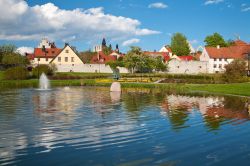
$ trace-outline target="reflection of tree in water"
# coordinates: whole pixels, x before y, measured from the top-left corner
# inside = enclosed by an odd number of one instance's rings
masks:
[[[126,110],[134,116],[136,117],[139,116],[140,111],[144,109],[145,107],[150,106],[160,106],[160,104],[163,100],[166,95],[165,93],[161,93],[152,91],[137,91],[139,90],[132,92],[127,92],[124,94],[123,95],[123,101],[125,105]]]
[[[185,125],[186,121],[188,121],[189,117],[188,119],[189,114],[188,107],[182,106],[180,107],[179,107],[175,109],[169,110],[167,113],[169,119],[173,130],[178,131],[182,128],[188,127],[186,126]]]

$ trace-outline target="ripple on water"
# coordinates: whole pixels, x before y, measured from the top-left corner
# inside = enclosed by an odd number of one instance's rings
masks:
[[[0,92],[0,165],[10,164],[25,165],[35,165],[40,160],[62,165],[96,165],[100,164],[105,165],[159,165],[163,164],[182,165],[214,165],[218,164],[225,165],[232,163],[242,164],[248,161],[250,152],[249,143],[250,135],[248,131],[249,125],[249,116],[246,105],[246,99],[234,97],[196,96],[169,95],[151,91],[144,91],[140,92],[127,90],[122,93],[120,97],[114,101],[107,88],[76,88],[70,87],[70,89],[57,88],[43,93],[30,89]]]

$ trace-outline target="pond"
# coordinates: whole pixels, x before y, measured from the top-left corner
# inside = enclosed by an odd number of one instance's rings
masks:
[[[122,94],[116,93],[110,93],[108,88],[94,87],[72,87],[68,88],[56,88],[50,91],[40,91],[33,89],[23,89],[0,92],[0,165],[100,165],[108,166],[113,165],[127,166],[148,165],[220,165],[249,165],[250,161],[249,102],[248,98],[229,96],[168,94],[156,90],[144,89],[123,89]]]

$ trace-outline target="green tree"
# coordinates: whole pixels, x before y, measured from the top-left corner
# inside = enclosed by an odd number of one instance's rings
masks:
[[[171,39],[171,46],[170,46],[172,50],[172,52],[178,56],[187,55],[191,54],[190,53],[190,50],[189,45],[187,41],[187,39],[183,34],[179,33],[175,33]]]
[[[16,46],[12,45],[8,44],[10,45],[6,44],[8,45],[1,45],[0,48],[0,65],[2,62],[3,56],[7,54],[14,53],[16,49]]]
[[[103,53],[106,55],[110,55],[112,52],[112,47],[103,47]]]
[[[29,73],[26,68],[21,66],[16,66],[18,67],[14,67],[7,69],[4,73],[4,78],[8,80],[23,80],[28,78],[29,77]]]
[[[204,41],[206,44],[206,46],[211,47],[215,47],[219,45],[219,46],[223,47],[227,47],[228,45],[228,43],[224,40],[223,36],[218,33],[214,33],[214,34],[207,36]]]
[[[167,71],[168,67],[167,66],[163,61],[162,56],[161,58],[160,56],[156,58],[155,61],[155,70],[159,72],[160,71]]]
[[[11,53],[5,53],[2,59],[2,64],[6,66],[16,66],[21,65],[19,66],[24,66],[28,64],[29,64],[29,62],[27,58],[23,56],[20,55],[20,54],[13,52]]]
[[[237,59],[233,61],[229,64],[225,66],[226,71],[225,72],[223,75],[223,76],[226,80],[228,82],[238,82],[243,80],[244,76],[246,76],[246,62],[243,60]]]
[[[35,78],[41,77],[39,76],[43,73],[45,73],[47,75],[51,76],[56,72],[53,70],[57,70],[52,66],[47,65],[43,64],[38,66],[37,66],[33,69],[32,74]]]

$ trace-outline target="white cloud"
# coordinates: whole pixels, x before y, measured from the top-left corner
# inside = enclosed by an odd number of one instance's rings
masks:
[[[158,3],[153,3],[148,6],[148,8],[156,8],[163,9],[168,7],[169,6],[161,2],[156,2]]]
[[[17,48],[16,52],[20,53],[21,55],[25,55],[25,53],[33,53],[34,52],[34,48],[30,47],[20,47],[18,48]]]
[[[138,20],[120,16],[116,16],[105,13],[103,7],[95,8],[91,8],[86,10],[77,8],[78,9],[69,10],[61,9],[52,3],[48,3],[41,5],[29,6],[25,0],[0,0],[0,9],[1,13],[0,18],[0,40],[39,40],[45,36],[53,40],[67,41],[78,40],[94,40],[92,41],[98,40],[104,36],[114,40],[125,40],[132,37],[138,36],[159,34],[161,32],[140,27],[141,23]]]
[[[242,8],[241,11],[244,12],[250,11],[250,7],[244,7],[246,8]]]
[[[134,39],[131,39],[127,40],[122,43],[123,46],[129,46],[133,44],[141,42],[140,41],[140,39],[132,38]]]
[[[205,0],[207,1],[203,4],[208,5],[217,4],[223,2],[225,0]]]

